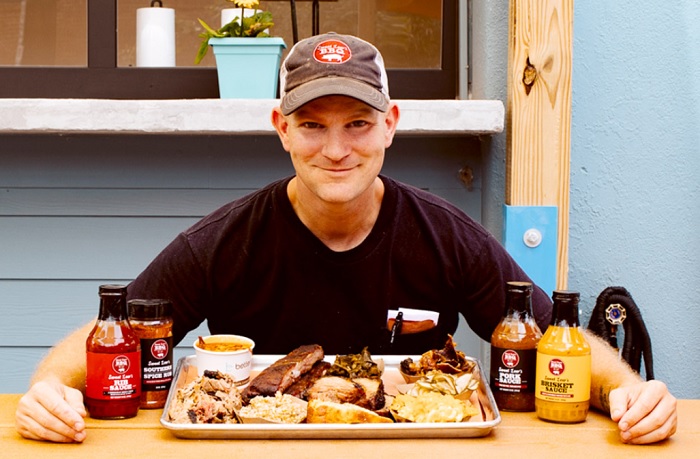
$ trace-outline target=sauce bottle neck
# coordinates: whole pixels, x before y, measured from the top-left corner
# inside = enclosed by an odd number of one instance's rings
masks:
[[[107,321],[122,321],[127,320],[126,305],[126,287],[119,285],[104,285],[100,287],[100,305],[99,309],[98,320]]]
[[[125,306],[121,298],[117,298],[103,297],[100,302],[100,305],[98,319],[105,321],[119,321],[126,320]]]
[[[551,325],[562,327],[580,327],[579,316],[579,295],[577,292],[563,291],[555,291],[553,295],[553,312]]]
[[[509,283],[506,293],[506,316],[514,317],[522,319],[528,319],[533,317],[532,306],[532,285],[528,283]]]

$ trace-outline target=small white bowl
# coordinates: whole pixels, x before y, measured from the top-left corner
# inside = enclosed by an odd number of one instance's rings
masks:
[[[249,383],[252,366],[253,349],[255,345],[254,341],[246,337],[238,335],[212,335],[202,338],[206,344],[224,343],[238,344],[244,346],[242,349],[227,351],[204,350],[199,347],[199,338],[193,344],[196,356],[198,375],[202,376],[205,370],[213,370],[228,374],[232,376],[237,386],[243,386]]]

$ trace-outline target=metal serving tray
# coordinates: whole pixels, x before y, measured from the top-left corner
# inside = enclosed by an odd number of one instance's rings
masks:
[[[472,396],[472,400],[478,400],[482,412],[481,416],[474,416],[468,422],[450,423],[411,423],[333,424],[186,424],[170,422],[168,415],[170,405],[178,389],[183,387],[197,377],[196,356],[190,355],[179,359],[170,392],[160,420],[161,424],[178,438],[199,439],[317,439],[342,438],[350,439],[391,438],[470,438],[487,436],[501,421],[501,417],[480,364],[479,360],[471,359],[476,363],[475,376],[480,382],[479,387]],[[405,383],[398,370],[399,363],[408,356],[373,356],[373,359],[383,359],[385,364],[383,379],[387,394],[397,394],[396,385]],[[283,356],[284,355],[255,355],[253,362],[253,376]],[[332,363],[336,356],[326,356],[326,360]]]

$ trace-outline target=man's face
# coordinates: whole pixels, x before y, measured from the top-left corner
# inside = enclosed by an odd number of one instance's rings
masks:
[[[386,148],[391,145],[398,117],[398,110],[394,104],[384,114],[356,99],[343,96],[327,96],[311,101],[286,117],[277,111],[272,115],[285,151],[289,151],[296,173],[301,193],[309,192],[317,198],[327,203],[337,204],[350,202],[371,192],[371,186],[382,168]]]

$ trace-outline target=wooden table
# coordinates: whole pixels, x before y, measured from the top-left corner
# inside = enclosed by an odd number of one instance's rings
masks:
[[[372,457],[391,459],[420,458],[424,459],[504,457],[510,459],[537,457],[577,458],[694,457],[700,449],[700,400],[679,400],[679,424],[677,434],[669,440],[658,444],[642,446],[625,445],[619,441],[615,424],[603,415],[592,412],[585,423],[572,425],[551,424],[538,420],[533,413],[502,413],[502,421],[487,437],[462,439],[350,440],[189,440],[177,438],[159,424],[161,410],[141,411],[136,418],[116,421],[101,421],[87,418],[88,436],[83,444],[54,444],[23,439],[16,431],[14,413],[21,394],[0,394],[0,458],[36,459],[45,457],[58,458],[184,458],[283,458],[364,459]]]

